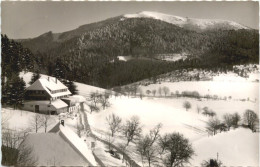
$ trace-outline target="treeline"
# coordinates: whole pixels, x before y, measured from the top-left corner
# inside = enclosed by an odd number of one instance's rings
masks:
[[[33,71],[35,63],[34,62],[35,59],[33,55],[30,51],[29,49],[25,49],[21,44],[12,40],[9,40],[7,36],[5,35],[1,35],[2,60],[1,66],[2,70],[1,80],[2,92],[2,96],[1,100],[2,104],[6,104],[11,105],[15,108],[19,107],[23,102],[24,97],[25,83],[22,78],[19,77],[19,73],[23,71]]]

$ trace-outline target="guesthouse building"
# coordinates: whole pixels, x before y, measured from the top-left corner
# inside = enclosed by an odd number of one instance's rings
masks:
[[[35,81],[30,87],[26,88],[25,97],[25,101],[23,107],[24,110],[32,111],[38,113],[54,114],[58,114],[71,111],[77,109],[77,102],[73,96],[71,96],[71,93],[65,85],[56,78],[51,77],[43,78],[43,77]]]

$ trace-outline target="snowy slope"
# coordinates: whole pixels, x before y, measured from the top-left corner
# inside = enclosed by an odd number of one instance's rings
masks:
[[[187,18],[171,15],[156,12],[144,11],[139,13],[133,14],[127,14],[123,16],[126,18],[151,18],[159,20],[182,27],[199,29],[203,30],[216,28],[217,29],[236,29],[234,30],[241,29],[247,29],[249,28],[238,23],[231,21],[214,19],[203,19]]]
[[[259,144],[259,133],[253,133],[248,129],[235,129],[237,130],[232,130],[226,133],[221,133],[214,136],[203,138],[193,143],[194,148],[197,155],[193,158],[192,163],[193,166],[199,166],[202,161],[211,158],[217,158],[217,152],[220,159],[225,166],[259,166],[259,150],[258,152]]]
[[[32,121],[34,117],[37,113],[29,112],[22,110],[14,110],[11,108],[2,108],[1,110],[1,114],[2,118],[8,118],[7,124],[7,128],[18,131],[25,131],[30,130]],[[54,127],[59,121],[57,116],[53,115],[51,115],[51,117],[49,121],[49,126],[47,127],[47,131],[48,131]],[[39,132],[44,132],[44,127],[39,128]],[[32,130],[31,130],[31,131],[35,132]]]
[[[105,131],[107,131],[106,117],[111,114],[114,113],[119,116],[124,120],[129,119],[130,117],[135,115],[139,117],[141,122],[143,126],[143,132],[146,133],[156,125],[160,123],[164,124],[161,130],[161,133],[170,133],[176,131],[183,133],[187,137],[191,139],[196,139],[204,135],[205,135],[205,122],[207,118],[203,116],[196,113],[196,109],[194,106],[194,112],[187,112],[182,106],[183,102],[185,99],[177,103],[177,101],[169,99],[145,99],[121,97],[122,98],[114,98],[110,99],[111,107],[103,111],[97,113],[93,113],[89,115],[89,122],[92,127]],[[199,132],[191,127],[199,129]]]

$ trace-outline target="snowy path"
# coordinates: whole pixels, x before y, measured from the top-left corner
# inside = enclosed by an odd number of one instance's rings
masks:
[[[97,147],[94,151],[94,152],[100,159],[102,156],[102,160],[100,161],[105,161],[104,164],[111,166],[120,166],[124,165],[125,166],[129,165],[133,167],[140,167],[140,165],[139,165],[133,160],[123,151],[114,145],[102,139],[95,135],[92,131],[88,122],[87,113],[84,111],[79,112],[83,115],[83,124],[85,128],[85,130],[89,132],[91,137],[97,141],[99,147]],[[123,161],[122,161],[112,157],[107,153],[103,150],[105,150],[105,146],[107,146],[110,144],[111,149],[112,148],[122,155],[124,155],[125,164]],[[107,155],[104,155],[105,154]]]

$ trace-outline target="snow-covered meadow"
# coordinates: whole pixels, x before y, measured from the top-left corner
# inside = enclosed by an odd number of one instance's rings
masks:
[[[231,96],[234,99],[245,99],[250,98],[250,100],[253,100],[258,99],[259,89],[259,83],[257,82],[237,82],[222,81],[216,80],[218,81],[193,81],[171,82],[163,82],[160,84],[153,84],[146,86],[142,86],[140,87],[145,93],[147,89],[148,90],[152,91],[153,90],[157,90],[156,95],[159,95],[158,90],[161,87],[165,86],[169,88],[171,92],[176,93],[177,90],[180,93],[184,91],[197,91],[201,96],[210,95],[216,95],[223,98]]]
[[[34,118],[37,113],[30,112],[22,110],[14,110],[11,108],[2,108],[1,110],[1,114],[2,120],[7,120],[5,125],[7,129],[11,129],[19,132],[24,131],[29,132],[33,132],[33,120]],[[48,131],[54,127],[59,121],[57,116],[51,115],[48,124],[47,131]],[[44,132],[44,127],[41,127],[39,130],[40,134],[42,132]]]
[[[175,132],[179,132],[191,141],[194,146],[196,155],[192,161],[192,165],[200,165],[201,161],[210,158],[216,158],[217,153],[221,155],[220,157],[224,164],[234,165],[245,164],[258,165],[258,153],[256,147],[258,144],[258,133],[253,133],[248,129],[239,129],[217,134],[216,136],[210,137],[206,131],[206,122],[210,118],[197,113],[197,106],[204,107],[208,107],[217,113],[217,117],[221,119],[225,113],[233,113],[237,112],[242,116],[246,109],[250,109],[258,112],[258,104],[256,103],[245,101],[245,102],[230,100],[225,101],[223,100],[207,100],[199,101],[194,99],[186,98],[170,99],[172,98],[144,98],[141,100],[140,98],[116,97],[110,98],[111,105],[108,109],[95,113],[89,114],[89,122],[95,133],[100,137],[106,140],[106,132],[108,132],[108,126],[106,122],[106,117],[113,113],[121,117],[124,121],[135,115],[139,117],[143,127],[143,134],[148,133],[156,124],[161,123],[163,124],[161,131],[161,134]],[[114,144],[125,143],[126,141],[122,135],[118,134],[119,136],[115,138]],[[190,101],[193,107],[187,111],[183,108],[183,101]],[[131,155],[141,164],[140,159],[134,154]],[[134,146],[132,143],[129,147],[133,153],[134,149]],[[247,145],[241,144],[248,140],[250,144]],[[251,157],[247,159],[243,158],[245,154]],[[237,150],[239,152],[232,153]],[[238,137],[243,134],[243,137]]]
[[[213,81],[170,82],[163,82],[160,84],[153,84],[146,86],[140,86],[144,94],[148,90],[157,90],[156,98],[150,95],[141,99],[139,97],[113,96],[109,99],[111,106],[98,112],[88,113],[88,121],[94,133],[103,139],[107,140],[108,126],[106,122],[106,117],[113,113],[121,117],[124,121],[135,115],[139,117],[143,127],[143,134],[147,134],[150,130],[159,123],[163,124],[160,134],[175,132],[179,132],[191,141],[196,154],[191,161],[192,166],[199,166],[203,160],[207,160],[210,158],[217,158],[217,154],[224,165],[231,166],[241,166],[246,165],[257,166],[259,162],[258,141],[259,137],[259,133],[252,133],[251,130],[240,128],[226,132],[219,133],[214,136],[209,136],[206,130],[206,123],[209,118],[197,112],[199,108],[207,107],[215,112],[218,118],[222,119],[223,115],[227,113],[238,113],[242,116],[245,110],[249,109],[259,113],[259,104],[258,99],[259,93],[258,82],[253,82],[258,75],[252,76],[250,80],[235,76],[225,75],[214,77]],[[181,97],[177,98],[158,96],[158,88],[164,86],[168,86],[171,92],[196,91],[201,95],[216,95],[219,97],[233,97],[226,100],[200,99]],[[80,96],[88,97],[91,92],[97,91],[101,93],[106,90],[79,83],[76,83]],[[103,156],[105,161],[110,164],[120,164],[120,161],[112,163],[113,159],[104,150],[108,149],[100,143],[96,147],[96,152]],[[136,162],[142,165],[140,158],[136,152],[134,143],[130,143],[127,151]],[[113,141],[115,145],[127,143],[122,134],[117,134]],[[67,119],[66,124],[76,132],[76,119]],[[190,101],[191,107],[187,112],[183,106],[184,101]],[[31,73],[27,73],[23,75],[24,80],[28,83],[30,79]],[[247,99],[242,101],[241,99]]]

